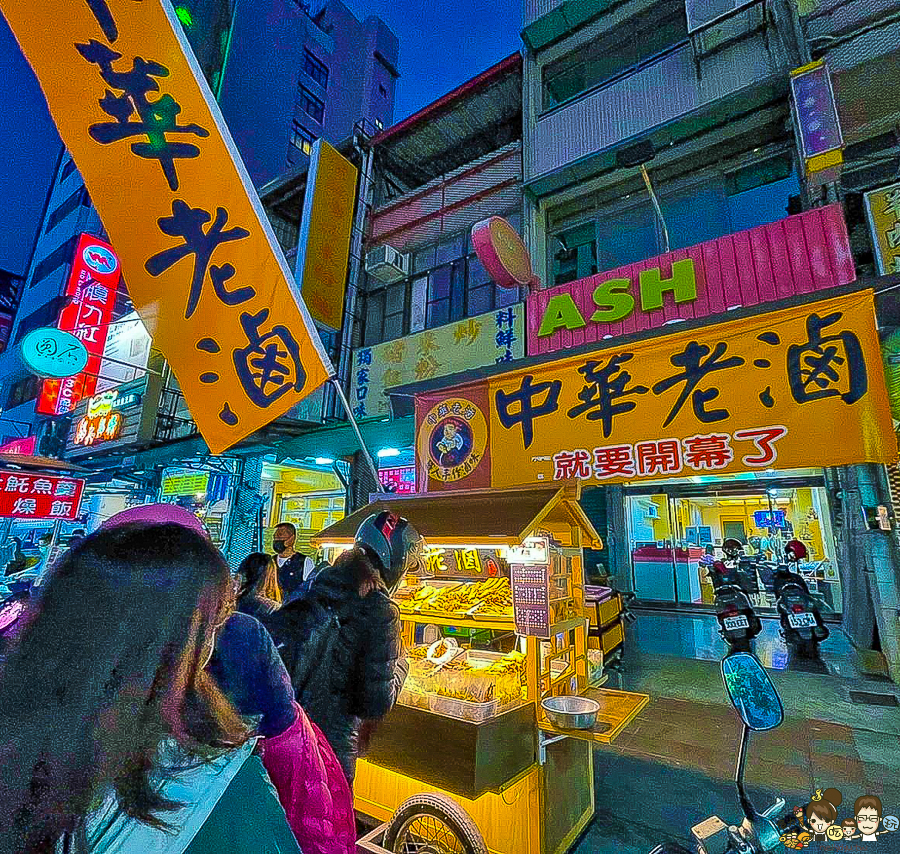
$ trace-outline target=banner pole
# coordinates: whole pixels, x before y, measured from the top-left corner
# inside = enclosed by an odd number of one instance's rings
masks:
[[[333,376],[328,381],[332,384],[341,402],[349,421],[352,426],[358,441],[361,450],[368,466],[375,479],[377,493],[385,493],[379,477],[377,467],[367,448],[363,438],[358,424],[338,378]]]

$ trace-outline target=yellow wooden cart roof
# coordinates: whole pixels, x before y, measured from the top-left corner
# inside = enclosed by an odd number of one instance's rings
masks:
[[[323,530],[311,540],[315,546],[352,543],[359,525],[371,514],[387,510],[408,519],[429,543],[446,546],[477,545],[517,546],[543,525],[564,522],[582,529],[585,547],[602,549],[601,538],[578,503],[581,487],[579,482],[563,484],[515,489],[444,492],[402,496],[386,495]]]

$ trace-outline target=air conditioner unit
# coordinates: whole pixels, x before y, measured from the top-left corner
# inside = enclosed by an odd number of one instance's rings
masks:
[[[685,4],[688,32],[693,33],[706,27],[716,21],[754,4],[757,0],[685,0]]]
[[[409,273],[409,255],[401,253],[393,247],[385,243],[366,254],[366,273],[381,283],[392,283],[407,277]]]

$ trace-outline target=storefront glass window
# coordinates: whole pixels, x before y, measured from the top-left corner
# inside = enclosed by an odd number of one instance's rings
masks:
[[[626,496],[626,515],[634,588],[637,597],[642,600],[712,606],[714,601],[713,589],[706,576],[705,564],[711,558],[721,558],[723,540],[734,537],[744,544],[745,555],[757,558],[758,593],[753,596],[754,607],[772,611],[776,603],[767,564],[780,562],[786,542],[797,538],[806,545],[810,557],[800,568],[812,592],[822,598],[825,613],[841,613],[841,588],[826,492],[819,479],[796,479],[759,482],[722,481],[701,486],[695,484],[659,485],[654,493],[645,488]]]

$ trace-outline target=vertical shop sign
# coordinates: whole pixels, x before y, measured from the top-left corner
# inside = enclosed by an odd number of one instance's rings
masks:
[[[877,265],[881,275],[900,273],[900,182],[866,193],[864,199]]]
[[[843,163],[843,138],[829,70],[823,59],[791,72],[792,107],[800,141],[800,146],[808,177],[814,178],[818,173],[826,173],[826,181],[838,176],[832,171]]]
[[[549,566],[545,564],[512,564],[510,570],[514,616],[517,633],[521,635],[550,638]]]
[[[89,234],[82,234],[78,240],[65,293],[66,303],[59,316],[56,328],[72,334],[82,342],[88,353],[88,360],[84,370],[70,377],[43,380],[36,411],[49,415],[64,415],[70,413],[81,400],[95,394],[103,354],[116,300],[117,289],[121,276],[119,259],[110,245]]]
[[[0,517],[5,518],[74,521],[78,517],[85,481],[71,478],[3,471],[0,475]]]
[[[324,140],[320,139],[313,144],[307,179],[296,267],[296,276],[301,285],[303,298],[313,318],[327,327],[338,330],[342,328],[352,221],[354,212],[357,169]]]
[[[194,419],[211,451],[218,454],[282,415],[325,382],[334,373],[254,189],[169,0],[96,0],[61,3],[51,0],[0,0],[0,8],[39,80],[62,139],[72,155],[119,256],[130,295],[150,336],[171,365]]]

